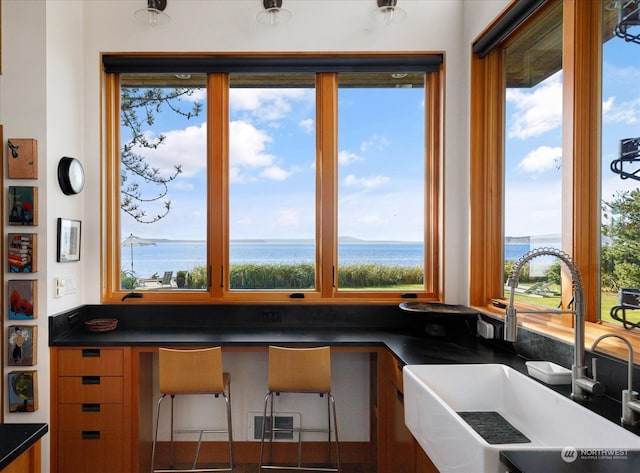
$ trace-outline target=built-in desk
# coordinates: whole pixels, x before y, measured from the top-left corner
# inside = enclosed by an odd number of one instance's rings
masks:
[[[41,438],[47,433],[48,429],[47,424],[40,423],[36,424],[0,424],[0,470],[4,473],[40,473],[41,469]]]

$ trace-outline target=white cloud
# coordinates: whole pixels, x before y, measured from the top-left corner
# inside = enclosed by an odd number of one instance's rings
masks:
[[[155,149],[137,148],[133,151],[144,157],[152,168],[158,169],[162,175],[173,174],[175,165],[181,165],[182,176],[190,177],[206,167],[206,122],[198,126],[191,126],[184,129],[173,130],[165,133],[165,141]],[[156,140],[156,135],[148,131],[145,135],[148,140]]]
[[[245,182],[252,179],[246,172],[272,167],[275,160],[274,156],[266,151],[267,144],[271,142],[271,137],[263,131],[244,121],[231,121],[229,134],[230,140],[229,153],[230,151],[230,178],[232,182]]]
[[[192,191],[194,190],[194,186],[192,182],[185,182],[187,181],[180,179],[175,180],[171,185],[172,189],[183,190],[188,191]]]
[[[270,180],[283,181],[287,179],[291,174],[291,172],[285,170],[277,166],[271,166],[264,169],[260,174],[263,177]]]
[[[355,186],[368,189],[378,187],[384,184],[389,181],[389,178],[385,176],[378,176],[357,178],[352,174],[345,176],[344,183],[347,186]]]
[[[516,110],[513,114],[511,122],[507,124],[509,138],[517,138],[524,139],[537,136],[561,126],[562,120],[562,73],[560,70],[530,91],[517,89],[508,89],[506,93],[506,101],[514,105]]]
[[[618,106],[615,102],[615,97],[612,96],[603,102],[602,108],[603,112],[603,121],[609,123],[617,123],[629,125],[634,125],[640,122],[640,99],[623,102]]]
[[[518,168],[530,173],[539,174],[547,170],[556,168],[561,164],[562,156],[562,147],[557,147],[542,146],[528,153],[518,164]]]
[[[354,162],[358,161],[362,161],[363,159],[362,157],[356,154],[349,151],[339,151],[338,156],[338,160],[339,164],[344,165],[348,165]]]
[[[314,120],[310,118],[302,120],[301,120],[298,125],[304,132],[308,134],[312,133],[315,129]]]
[[[365,141],[361,143],[360,147],[360,151],[364,153],[370,149],[373,149],[377,151],[382,151],[391,143],[386,137],[382,135],[374,134],[370,139]]]
[[[230,108],[237,112],[245,112],[250,113],[252,117],[264,121],[276,121],[285,117],[292,109],[291,103],[294,101],[304,101],[313,100],[314,96],[312,90],[306,89],[283,89],[267,88],[263,89],[251,88],[230,88]]]
[[[191,93],[183,96],[182,99],[189,102],[198,102],[203,103],[206,101],[207,91],[205,87],[200,88],[190,89]]]

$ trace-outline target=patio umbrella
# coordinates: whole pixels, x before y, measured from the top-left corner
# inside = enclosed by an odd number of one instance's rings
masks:
[[[129,246],[131,250],[131,270],[132,276],[134,273],[133,247],[150,246],[156,246],[155,242],[154,242],[140,238],[132,234],[130,234],[127,238],[123,240],[122,245],[124,247]]]

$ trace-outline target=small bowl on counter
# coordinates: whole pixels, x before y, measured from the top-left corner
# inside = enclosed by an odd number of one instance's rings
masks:
[[[85,321],[84,325],[86,330],[93,332],[106,332],[111,331],[116,329],[118,324],[118,320],[111,318],[99,318]]]

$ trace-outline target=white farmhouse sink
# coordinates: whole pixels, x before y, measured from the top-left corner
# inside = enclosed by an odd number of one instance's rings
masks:
[[[472,365],[407,365],[403,369],[405,421],[406,425],[441,473],[452,472],[459,473],[500,472],[499,451],[504,450],[561,450],[566,447],[600,449],[608,448],[640,450],[640,437],[615,424],[510,367],[499,364],[476,364]],[[529,439],[529,443],[489,443],[472,428],[457,412],[497,412],[516,429]]]

